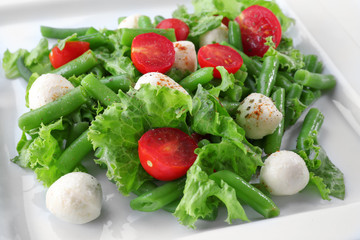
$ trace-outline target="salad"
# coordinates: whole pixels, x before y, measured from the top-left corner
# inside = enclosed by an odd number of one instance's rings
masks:
[[[266,218],[278,216],[280,212],[270,195],[294,195],[308,185],[316,185],[321,198],[330,200],[330,196],[344,199],[345,189],[342,173],[329,159],[316,138],[324,118],[319,109],[311,108],[312,103],[336,84],[333,76],[321,74],[322,65],[315,55],[304,55],[294,47],[291,39],[286,37],[286,32],[294,21],[285,16],[274,2],[262,1],[227,1],[222,3],[204,0],[193,1],[194,13],[190,13],[184,6],[179,6],[168,19],[158,16],[153,19],[143,15],[119,17],[119,29],[97,29],[90,27],[78,29],[56,29],[42,25],[41,30],[44,37],[32,51],[21,49],[13,53],[6,51],[2,62],[7,78],[23,77],[28,82],[26,102],[30,110],[19,118],[19,126],[24,133],[17,146],[19,155],[11,160],[20,166],[32,169],[47,188],[71,172],[86,171],[81,162],[92,150],[98,166],[106,169],[107,176],[124,196],[140,195],[131,201],[131,208],[141,211],[155,211],[162,208],[173,213],[180,223],[193,228],[198,219],[211,220],[216,218],[218,208],[224,205],[228,211],[227,223],[237,219],[249,221],[241,205],[246,203]],[[295,149],[280,151],[283,133],[294,125],[302,114],[306,114]],[[49,45],[48,38],[60,39],[55,47]],[[288,166],[292,172],[277,172],[280,166]]]

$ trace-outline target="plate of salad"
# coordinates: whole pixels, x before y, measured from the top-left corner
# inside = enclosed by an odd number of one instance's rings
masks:
[[[1,200],[1,239],[214,239],[237,236],[249,238],[278,237],[286,239],[307,237],[328,238],[340,236],[356,239],[359,235],[355,218],[360,211],[360,192],[356,186],[358,181],[359,109],[359,96],[318,43],[285,2],[236,0],[220,1],[207,0],[118,3],[114,1],[94,2],[85,6],[83,1],[75,1],[71,10],[62,2],[36,2],[26,5],[7,5],[2,10],[8,20],[0,26],[1,86],[0,156]],[[18,20],[11,17],[15,12],[25,13]],[[51,13],[39,14],[51,7]]]

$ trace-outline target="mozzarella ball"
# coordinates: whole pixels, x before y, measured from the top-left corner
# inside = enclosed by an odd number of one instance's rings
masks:
[[[309,172],[304,160],[297,154],[291,151],[282,150],[272,154],[265,160],[264,164],[261,169],[260,174],[260,180],[267,188],[272,195],[292,195],[297,193],[306,187],[309,181]]]
[[[197,59],[195,47],[193,43],[189,41],[178,41],[173,43],[175,51],[175,61],[172,67],[180,70],[184,72],[188,72],[186,71],[192,72],[196,71],[197,67]]]
[[[156,72],[149,72],[151,73],[147,73],[140,77],[134,87],[136,90],[140,89],[141,85],[146,84],[150,84],[154,86],[162,86],[178,90],[186,94],[188,94],[187,92],[182,86],[166,75]]]
[[[139,17],[142,15],[138,14],[133,14],[135,15],[131,15],[127,17],[120,22],[118,26],[118,29],[125,28],[139,28],[138,23]]]
[[[269,134],[273,133],[281,121],[283,116],[281,112],[277,109],[271,98],[259,93],[252,93],[243,100],[239,106],[237,110],[236,118],[236,122],[244,129],[246,133],[246,137],[253,139],[260,139]]]
[[[60,75],[48,73],[49,74],[44,74],[37,78],[32,85],[29,91],[28,99],[29,101],[29,105],[30,109],[35,109],[47,104],[47,103],[52,102],[61,97],[70,91],[75,88],[70,81]]]
[[[224,41],[228,41],[228,29],[225,24],[221,24],[218,28],[211,30],[207,32],[200,36],[199,43],[200,47],[210,44],[216,43],[220,43]]]
[[[94,177],[89,174],[81,172],[72,172],[63,176],[51,185],[46,194],[46,205],[49,211],[58,218],[64,221],[77,224],[81,224],[89,222],[95,219],[100,215],[102,202],[102,191],[101,186],[95,177]]]

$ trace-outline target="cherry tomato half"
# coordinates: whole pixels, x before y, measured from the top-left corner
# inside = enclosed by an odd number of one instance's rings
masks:
[[[241,32],[242,42],[245,54],[249,56],[258,56],[263,57],[269,47],[264,45],[267,37],[272,36],[272,39],[276,47],[279,45],[281,38],[282,33],[280,23],[276,16],[268,9],[264,7],[256,5],[254,5],[247,8],[237,17],[235,19],[239,24]]]
[[[197,145],[193,138],[180,130],[175,128],[158,128],[147,131],[140,139],[138,143],[138,151],[141,164],[143,167],[150,175],[159,180],[166,181],[174,180],[183,176],[194,162],[197,156],[194,151],[197,147]]]
[[[165,29],[172,28],[175,30],[175,34],[177,41],[179,41],[186,40],[189,34],[189,28],[187,24],[181,20],[180,19],[172,18],[168,18],[170,19],[165,19],[159,23],[156,27],[156,28]]]
[[[230,73],[234,73],[238,71],[243,64],[243,60],[240,54],[236,51],[230,47],[221,45],[218,42],[213,44],[209,44],[204,46],[199,49],[198,54],[198,60],[199,64],[202,68],[205,67],[213,67],[222,66]],[[222,78],[218,70],[214,68],[214,78]]]
[[[50,61],[52,65],[54,68],[58,68],[85,53],[90,47],[90,43],[86,42],[78,41],[74,41],[70,42],[66,42],[64,48],[61,50],[56,46],[52,49],[49,55]]]
[[[141,34],[135,37],[133,40],[131,48],[131,58],[133,62],[135,67],[143,74],[150,72],[156,72],[165,73],[171,68],[175,61],[175,52],[174,47],[172,42],[165,37],[161,35],[154,33],[144,33],[146,34]]]

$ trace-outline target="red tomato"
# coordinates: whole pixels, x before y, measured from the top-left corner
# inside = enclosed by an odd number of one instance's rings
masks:
[[[179,41],[186,40],[189,34],[189,28],[187,24],[181,20],[179,19],[174,18],[170,18],[162,21],[155,27],[157,28],[164,29],[173,28],[175,31],[175,33],[177,41]]]
[[[213,67],[222,66],[230,73],[234,73],[238,71],[243,64],[243,60],[240,54],[236,51],[230,47],[221,45],[217,43],[213,44],[209,44],[204,46],[199,49],[198,54],[198,60],[199,64],[202,68],[205,67]],[[214,68],[214,78],[222,78],[218,70]]]
[[[166,181],[174,180],[183,176],[194,162],[197,156],[194,151],[197,147],[196,143],[190,136],[178,129],[174,128],[158,128],[147,131],[140,139],[138,143],[138,151],[141,164],[143,167],[150,175],[159,180]]]
[[[65,47],[61,50],[56,46],[52,49],[49,55],[50,61],[52,65],[54,68],[58,68],[85,53],[90,47],[90,43],[86,42],[77,41],[74,41],[70,42],[66,42]]]
[[[272,39],[277,48],[280,42],[282,33],[280,23],[276,16],[268,9],[264,7],[256,5],[254,5],[247,8],[237,17],[235,19],[239,24],[241,32],[242,42],[244,50],[244,53],[250,56],[258,56],[263,57],[269,47],[264,45],[267,37],[272,36]]]
[[[144,74],[150,72],[156,72],[165,73],[171,68],[174,63],[175,59],[175,52],[174,47],[172,42],[165,37],[161,35],[154,33],[144,33],[146,34],[141,34],[135,37],[133,40],[131,48],[131,58],[135,66],[140,72]]]

